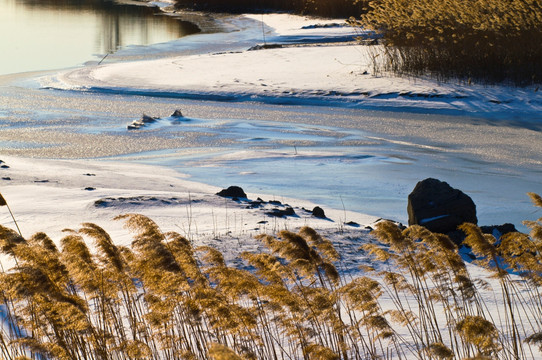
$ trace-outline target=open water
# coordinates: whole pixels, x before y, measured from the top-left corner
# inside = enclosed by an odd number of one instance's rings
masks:
[[[104,56],[114,53],[121,48],[147,45],[168,42],[199,31],[197,25],[164,14],[155,7],[147,6],[144,2],[129,4],[118,4],[111,1],[95,0],[0,0],[0,75],[32,71],[55,69],[77,66],[89,61],[100,61]]]

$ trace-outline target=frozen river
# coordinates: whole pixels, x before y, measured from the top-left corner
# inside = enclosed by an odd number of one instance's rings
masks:
[[[517,227],[522,220],[539,218],[525,192],[542,192],[541,179],[542,144],[539,125],[523,121],[489,120],[472,117],[353,109],[322,106],[277,105],[248,102],[209,101],[168,97],[54,90],[41,87],[35,79],[42,73],[0,76],[0,154],[39,158],[95,159],[142,162],[170,167],[190,176],[192,180],[221,187],[238,184],[248,192],[266,194],[279,200],[283,197],[306,199],[323,206],[360,212],[406,222],[407,196],[418,181],[428,177],[440,178],[470,195],[477,205],[480,224],[499,224],[512,221]],[[181,54],[244,48],[256,41],[260,29],[255,21],[235,19],[221,24],[227,32],[195,35],[181,39],[134,47],[121,48],[109,61],[115,61],[167,54]],[[145,114],[163,118],[157,124],[142,131],[129,131],[126,125]],[[175,109],[181,109],[186,118],[178,122],[168,117]]]
[[[279,199],[283,196],[310,200],[324,206],[361,212],[406,221],[406,199],[416,182],[427,177],[439,178],[468,193],[477,204],[480,222],[484,224],[510,222],[517,224],[522,220],[537,218],[525,193],[529,191],[540,192],[540,131],[511,124],[497,124],[473,118],[355,110],[325,107],[273,105],[203,101],[142,96],[93,94],[29,88],[4,84],[10,77],[5,77],[1,92],[0,120],[2,124],[0,139],[3,154],[27,157],[62,158],[99,158],[150,163],[172,167],[198,181],[223,187],[235,184],[250,192],[267,194]],[[142,131],[129,131],[126,126],[144,113],[165,118],[152,128]],[[174,123],[168,117],[175,109],[181,109],[187,118]]]

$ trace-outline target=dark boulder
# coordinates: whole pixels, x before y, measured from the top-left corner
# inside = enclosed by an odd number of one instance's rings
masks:
[[[240,198],[247,198],[246,194],[241,187],[237,186],[231,186],[226,189],[224,189],[217,193],[216,195],[223,197]]]
[[[447,233],[455,231],[459,225],[466,222],[477,224],[476,207],[471,198],[460,190],[452,188],[448,183],[432,178],[429,178],[422,181],[418,182],[414,189],[408,197],[408,204],[407,208],[409,219],[409,225],[419,224],[433,232],[442,233]]]
[[[316,206],[312,211],[312,215],[317,218],[320,218],[325,219],[326,217],[324,210],[318,206]]]

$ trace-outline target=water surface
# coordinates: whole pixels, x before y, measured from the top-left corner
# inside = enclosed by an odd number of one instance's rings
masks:
[[[0,65],[0,75],[32,71],[66,68],[76,66],[92,60],[99,61],[106,55],[112,53],[123,47],[141,45],[147,45],[171,41],[199,31],[195,25],[161,13],[157,8],[147,6],[142,1],[140,6],[114,3],[110,1],[94,0],[0,0]]]

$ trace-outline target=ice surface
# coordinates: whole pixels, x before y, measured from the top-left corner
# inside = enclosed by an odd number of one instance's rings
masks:
[[[280,14],[267,14],[221,19],[230,31],[218,34],[200,34],[143,49],[125,49],[112,63],[47,74],[39,78],[40,88],[28,80],[15,79],[18,86],[4,86],[1,115],[4,126],[0,138],[5,149],[3,154],[44,158],[105,158],[123,163],[141,162],[177,170],[198,182],[220,187],[236,184],[245,187],[248,192],[278,197],[300,198],[322,206],[406,221],[406,197],[417,182],[426,177],[437,177],[468,193],[476,202],[481,223],[519,222],[536,217],[525,192],[542,192],[538,170],[542,157],[542,144],[540,140],[540,95],[535,89],[472,85],[453,82],[442,84],[429,79],[407,79],[384,74],[372,74],[368,56],[379,48],[347,43],[306,44],[308,37],[328,41],[360,35],[359,30],[343,26],[340,20],[324,20]],[[147,128],[128,132],[125,127],[145,113],[162,119]],[[264,35],[267,43],[283,44],[282,48],[246,51],[252,45],[262,43]],[[178,122],[167,120],[170,113],[180,107],[187,118]],[[119,61],[134,58],[148,59],[143,61]]]

